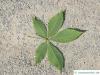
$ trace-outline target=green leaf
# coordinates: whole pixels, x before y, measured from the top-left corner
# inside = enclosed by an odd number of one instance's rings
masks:
[[[46,42],[41,44],[40,44],[38,48],[36,50],[35,58],[36,64],[40,63],[44,58],[46,56],[47,48],[47,43]]]
[[[65,18],[65,11],[61,11],[61,12],[57,14],[53,17],[51,18],[48,24],[48,36],[51,36],[57,33],[62,26]]]
[[[36,17],[34,18],[33,19],[33,25],[35,29],[37,35],[41,36],[42,37],[47,37],[47,30],[45,25],[41,20]]]
[[[54,36],[50,39],[57,42],[65,43],[70,42],[76,39],[83,34],[84,30],[81,30],[73,28],[67,28],[69,29],[65,29],[59,32]]]
[[[65,60],[64,62],[64,57],[62,53],[63,52],[59,52],[61,51],[55,46],[51,43],[48,43],[47,51],[48,55],[48,59],[51,64],[55,66],[55,67],[61,71],[62,71],[62,68],[64,68],[64,64]]]

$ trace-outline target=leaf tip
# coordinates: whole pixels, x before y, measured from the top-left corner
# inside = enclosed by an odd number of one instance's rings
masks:
[[[63,12],[64,15],[66,11],[66,10],[67,9],[63,9],[59,12]]]
[[[87,31],[88,30],[81,30],[81,35]]]
[[[32,18],[34,22],[36,18],[36,17],[37,16],[33,16]]]
[[[76,28],[67,28],[69,29],[73,29],[79,31],[83,33],[87,31],[88,30],[83,30]]]
[[[63,17],[64,21],[65,20],[65,16],[66,10],[64,8],[63,11],[62,9],[60,13],[62,13]]]
[[[62,10],[64,15],[65,15],[66,11],[65,9],[63,10]]]

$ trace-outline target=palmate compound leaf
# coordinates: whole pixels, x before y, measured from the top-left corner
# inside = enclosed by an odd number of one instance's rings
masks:
[[[37,47],[35,55],[35,60],[36,64],[40,63],[44,58],[46,56],[47,48],[47,43],[45,42],[41,44]]]
[[[53,65],[58,69],[59,69],[61,72],[64,67],[64,63],[65,63],[64,57],[61,51],[55,46],[51,43],[49,41],[48,45],[47,52],[49,62]]]
[[[62,11],[60,12],[50,19],[49,23],[48,24],[48,36],[50,37],[57,33],[62,26],[65,19],[65,11]]]
[[[46,36],[47,38],[47,30],[45,25],[41,20],[36,17],[34,18],[33,19],[33,27],[35,28],[36,34],[40,36],[45,38]]]
[[[69,28],[65,29],[59,32],[50,39],[57,42],[64,43],[70,42],[74,40],[75,40],[85,32],[84,30],[81,30],[73,28]]]
[[[57,14],[53,17],[51,19],[48,24],[48,32],[45,25],[42,21],[35,17],[34,19],[33,17],[33,21],[34,27],[36,31],[37,35],[38,35],[46,39],[46,42],[41,44],[40,44],[36,50],[35,58],[36,64],[40,63],[44,58],[46,55],[46,51],[47,53],[49,62],[53,65],[58,69],[59,69],[61,72],[64,67],[65,63],[64,57],[61,51],[55,46],[50,42],[48,41],[50,40],[58,42],[65,43],[70,42],[76,39],[82,34],[85,32],[83,31],[78,29],[72,28],[65,29],[61,31],[58,30],[62,27],[65,17],[65,11],[61,11],[61,12]]]

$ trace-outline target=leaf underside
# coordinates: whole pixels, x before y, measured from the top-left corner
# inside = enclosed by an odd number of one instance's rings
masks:
[[[57,14],[53,17],[51,18],[48,24],[48,36],[50,37],[56,34],[62,26],[65,18],[65,11],[61,11],[61,12]]]
[[[42,37],[47,37],[47,30],[45,25],[41,20],[36,17],[34,18],[33,19],[33,25],[35,29],[37,35],[41,36]]]
[[[36,64],[40,63],[44,58],[46,56],[47,48],[47,43],[46,42],[41,44],[37,47],[35,55],[35,60]]]
[[[51,43],[48,43],[47,54],[48,52],[48,58],[49,62],[53,65],[58,69],[59,69],[61,72],[64,67],[64,64],[65,60],[64,62],[64,57],[61,51],[55,46]]]
[[[81,36],[84,31],[82,31],[78,29],[72,28],[67,28],[69,29],[65,29],[57,33],[56,35],[51,38],[51,40],[62,43],[65,43],[70,42],[75,40],[80,36]]]

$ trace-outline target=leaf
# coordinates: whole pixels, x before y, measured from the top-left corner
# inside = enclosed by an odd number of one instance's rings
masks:
[[[57,42],[65,43],[70,42],[77,39],[77,38],[83,34],[84,30],[81,30],[73,28],[67,28],[69,29],[65,29],[59,32],[54,36],[50,39]]]
[[[61,11],[61,12],[57,14],[53,17],[51,18],[48,24],[48,36],[51,36],[57,33],[62,26],[65,18],[65,11]]]
[[[46,54],[47,50],[47,43],[46,42],[41,44],[40,44],[38,48],[36,50],[35,58],[36,64],[40,63],[44,58]]]
[[[34,18],[33,19],[33,25],[37,34],[38,35],[42,37],[47,37],[47,30],[45,25],[41,20],[36,17]]]
[[[64,68],[64,64],[65,60],[64,62],[64,57],[62,53],[63,52],[59,52],[61,51],[55,46],[51,43],[48,43],[48,48],[47,46],[48,51],[47,49],[48,57],[48,59],[51,64],[55,66],[55,67],[61,71],[62,71],[62,68]]]

